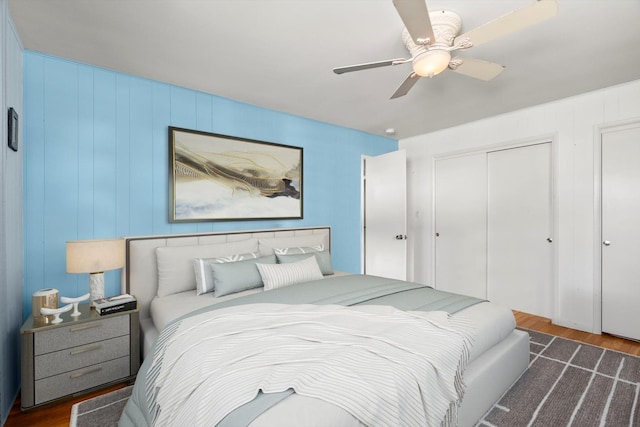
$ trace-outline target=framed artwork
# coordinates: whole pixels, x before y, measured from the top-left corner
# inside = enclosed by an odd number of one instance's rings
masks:
[[[16,111],[11,107],[8,111],[8,145],[13,151],[18,152],[18,115]]]
[[[228,220],[295,219],[303,218],[303,148],[205,132],[169,127],[170,211],[169,222]]]

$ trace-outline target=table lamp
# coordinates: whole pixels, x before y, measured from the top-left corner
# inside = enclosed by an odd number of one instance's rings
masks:
[[[66,242],[66,269],[67,273],[89,273],[90,296],[91,306],[93,306],[93,300],[104,297],[104,271],[118,269],[124,267],[125,257],[125,244],[123,239],[96,239],[94,240],[86,240],[70,241]]]

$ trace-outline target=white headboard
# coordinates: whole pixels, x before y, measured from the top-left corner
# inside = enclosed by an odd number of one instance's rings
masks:
[[[155,248],[164,246],[206,245],[239,241],[251,238],[265,239],[270,238],[285,238],[309,235],[322,235],[326,236],[325,240],[330,248],[331,229],[328,225],[319,227],[289,228],[199,233],[174,235],[141,236],[125,237],[126,247],[126,262],[122,274],[121,289],[122,293],[128,293],[133,295],[137,298],[141,321],[150,317],[149,310],[150,303],[157,294],[158,286],[158,271]]]

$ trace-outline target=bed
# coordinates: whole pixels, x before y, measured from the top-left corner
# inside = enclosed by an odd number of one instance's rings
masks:
[[[200,347],[195,353],[208,355],[190,364],[211,363],[217,368],[223,354],[215,355],[217,348],[225,348],[226,342],[219,340],[262,332],[265,318],[301,319],[293,327],[327,321],[314,332],[333,345],[336,337],[324,335],[345,324],[383,331],[385,326],[371,326],[383,319],[394,338],[400,335],[393,322],[418,328],[436,324],[442,319],[458,331],[462,363],[457,368],[462,377],[464,394],[460,404],[446,411],[450,424],[471,427],[526,370],[529,359],[529,336],[515,328],[515,321],[510,310],[489,302],[438,291],[421,284],[395,281],[378,277],[348,274],[333,271],[331,264],[331,227],[307,227],[303,228],[260,230],[156,236],[126,237],[127,259],[122,282],[123,292],[135,294],[140,309],[141,353],[145,359],[120,422],[121,426],[150,424],[163,411],[167,416],[170,402],[177,401],[183,380],[169,369],[169,356],[184,347]],[[318,425],[364,425],[368,415],[379,421],[384,417],[378,413],[359,413],[351,406],[318,395],[286,392],[276,393],[272,390],[260,383],[257,388],[266,390],[251,402],[223,417],[218,425],[283,426]],[[279,286],[293,272],[309,279],[291,286]],[[201,385],[182,393],[195,396]],[[245,345],[261,342],[249,335]],[[364,332],[357,330],[348,332],[358,339]],[[408,405],[411,400],[402,398],[394,404]],[[256,268],[262,281],[261,286],[255,284]],[[409,339],[406,344],[420,346],[419,340]],[[339,367],[325,368],[324,372],[339,372]],[[432,342],[445,342],[448,338],[437,336]],[[416,351],[432,352],[429,346],[423,346]],[[410,359],[421,370],[421,359]],[[213,383],[223,375],[211,374]],[[200,334],[215,332],[215,339]],[[156,374],[163,364],[165,374]],[[279,341],[277,349],[288,348]],[[349,390],[349,386],[342,384],[340,390]],[[165,392],[149,393],[152,388]],[[412,413],[403,406],[401,413]],[[219,404],[205,409],[213,411]],[[226,327],[242,330],[226,331]],[[203,377],[202,369],[195,376]]]

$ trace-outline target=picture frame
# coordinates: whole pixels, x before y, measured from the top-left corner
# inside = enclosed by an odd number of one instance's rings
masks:
[[[18,120],[18,114],[12,106],[8,110],[8,144],[9,148],[16,152],[18,151],[18,131],[19,127]]]
[[[303,148],[262,141],[169,126],[169,222],[286,219],[303,219]]]

